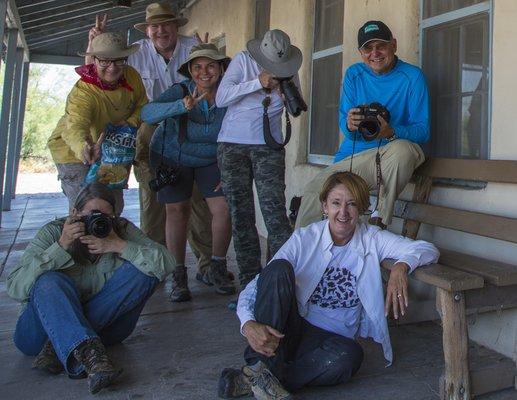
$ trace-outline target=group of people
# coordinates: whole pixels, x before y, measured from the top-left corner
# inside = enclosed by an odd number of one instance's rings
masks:
[[[299,86],[297,74],[302,62],[302,53],[282,30],[270,30],[260,39],[254,39],[231,60],[205,39],[180,36],[177,29],[188,21],[175,15],[169,5],[154,3],[146,7],[146,21],[134,26],[148,37],[129,46],[118,34],[106,32],[107,19],[99,17],[90,32],[85,64],[75,70],[81,76],[67,99],[66,112],[48,141],[70,209],[69,216],[49,223],[39,231],[6,281],[9,295],[25,303],[14,333],[14,343],[24,354],[36,356],[33,367],[55,375],[64,371],[72,378],[87,377],[91,394],[111,384],[122,372],[110,361],[104,346],[120,342],[130,335],[145,304],[159,282],[172,273],[173,287],[170,297],[173,302],[190,301],[185,254],[187,239],[198,259],[197,279],[224,295],[237,293],[233,275],[227,268],[226,253],[233,236],[241,289],[236,311],[247,342],[244,368],[223,370],[217,387],[220,398],[232,398],[252,394],[258,399],[290,399],[292,391],[310,385],[332,385],[348,381],[358,370],[364,356],[357,337],[370,337],[380,345],[389,364],[393,359],[386,318],[391,310],[396,318],[408,307],[407,275],[419,266],[437,261],[439,251],[430,243],[406,239],[383,229],[391,221],[394,201],[424,157],[419,145],[429,137],[427,88],[421,70],[395,57],[397,43],[388,27],[380,21],[368,21],[358,31],[358,50],[364,62],[352,65],[345,74],[339,112],[340,127],[345,136],[333,166],[326,168],[306,185],[294,234],[285,209],[285,153],[282,144],[282,114],[286,100],[279,81],[289,79]],[[99,159],[106,125],[137,127],[135,173],[140,184],[140,229],[120,216],[123,208],[122,189],[110,189],[101,183],[83,184],[91,164]],[[379,116],[376,140],[367,141],[357,132],[365,117],[360,106],[380,102],[390,111],[390,119]],[[253,182],[268,233],[268,247],[273,259],[263,268],[255,217]],[[385,258],[396,260],[384,293],[379,264]],[[379,203],[368,225],[360,218],[370,212],[369,191],[378,188]],[[265,139],[266,131],[277,145],[272,147]]]

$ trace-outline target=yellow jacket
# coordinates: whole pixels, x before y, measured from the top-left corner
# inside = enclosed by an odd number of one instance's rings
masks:
[[[67,98],[65,113],[61,118],[47,143],[55,163],[82,163],[82,150],[88,141],[96,142],[108,123],[116,123],[125,120],[132,126],[137,127],[141,124],[140,114],[142,106],[147,103],[147,96],[140,76],[136,70],[128,65],[123,72],[127,82],[133,88],[132,92],[123,87],[112,90],[103,90],[92,84],[79,80],[74,86]]]

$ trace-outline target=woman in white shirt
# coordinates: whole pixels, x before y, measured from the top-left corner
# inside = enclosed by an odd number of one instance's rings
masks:
[[[240,294],[237,311],[241,324],[241,331],[249,343],[244,355],[247,365],[240,370],[224,369],[219,384],[219,396],[227,398],[236,397],[252,391],[257,399],[290,399],[289,391],[310,385],[333,385],[346,382],[358,371],[363,358],[363,352],[356,337],[370,337],[382,346],[386,360],[391,363],[393,358],[386,318],[391,309],[395,318],[404,313],[408,304],[407,275],[417,267],[437,261],[439,254],[435,246],[427,242],[408,239],[360,221],[360,217],[369,208],[369,190],[365,180],[351,172],[337,172],[330,176],[322,187],[320,198],[325,219],[295,231],[269,264]],[[388,282],[385,302],[379,262],[388,258],[396,260]]]

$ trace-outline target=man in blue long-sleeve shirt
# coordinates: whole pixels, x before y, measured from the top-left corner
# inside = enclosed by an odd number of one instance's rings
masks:
[[[321,219],[321,209],[318,194],[325,179],[333,173],[350,169],[364,178],[373,190],[378,185],[376,155],[378,149],[380,157],[381,182],[377,215],[372,221],[383,227],[391,223],[394,202],[409,180],[414,171],[425,159],[419,144],[429,141],[429,95],[424,75],[420,69],[399,59],[396,55],[397,43],[389,28],[382,21],[368,21],[358,31],[358,48],[363,62],[354,64],[347,69],[343,82],[339,111],[339,126],[345,137],[334,159],[335,164],[323,170],[306,186],[297,221],[297,228],[304,226]],[[376,139],[367,142],[358,131],[358,126],[364,118],[357,106],[374,103],[381,103],[391,113],[389,123],[379,116],[378,120],[380,129]]]

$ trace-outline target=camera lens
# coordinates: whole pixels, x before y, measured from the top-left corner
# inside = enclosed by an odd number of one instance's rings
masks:
[[[99,238],[103,238],[107,237],[110,233],[112,229],[112,222],[111,218],[107,215],[98,210],[93,210],[90,214],[85,217],[84,218],[86,233],[95,236]]]

